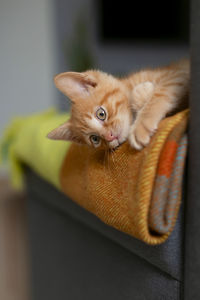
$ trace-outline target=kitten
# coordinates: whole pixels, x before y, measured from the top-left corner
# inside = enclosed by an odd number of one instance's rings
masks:
[[[72,103],[71,114],[71,119],[48,134],[49,139],[67,140],[98,147],[115,148],[127,140],[134,149],[141,149],[148,144],[159,123],[165,116],[180,110],[187,106],[187,100],[189,86],[190,68],[189,61],[185,60],[167,66],[155,69],[147,69],[132,74],[125,78],[119,79],[100,71],[91,70],[82,73],[70,72],[62,73],[56,76],[54,80],[57,88],[71,99]]]

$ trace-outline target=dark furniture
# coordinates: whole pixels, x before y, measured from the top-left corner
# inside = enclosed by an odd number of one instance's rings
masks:
[[[200,25],[200,0],[193,0],[191,7],[191,38],[190,42],[191,50],[191,84],[190,107],[189,141],[188,177],[186,209],[185,220],[185,253],[184,257],[185,263],[185,279],[184,281],[185,299],[189,300],[192,299],[200,299],[200,225],[200,98]]]
[[[32,269],[32,282],[33,300],[54,299],[61,300],[68,299],[72,300],[81,299],[90,300],[111,299],[120,300],[145,299],[149,300],[170,299],[181,299],[183,287],[183,229],[183,220],[181,212],[175,229],[167,242],[159,246],[149,246],[104,224],[94,216],[77,205],[49,184],[40,178],[29,169],[26,173],[28,192],[28,205],[31,245]]]
[[[65,196],[35,174],[28,168],[26,173],[28,197],[28,209],[30,236],[30,244],[32,267],[32,286],[33,300],[80,300],[96,300],[101,299],[146,300],[179,299],[192,300],[200,299],[200,133],[200,38],[200,0],[192,0],[191,19],[191,94],[190,105],[191,113],[189,131],[189,154],[183,191],[186,196],[182,201],[182,208],[174,230],[167,242],[159,246],[149,246],[104,224],[91,214],[78,206]]]

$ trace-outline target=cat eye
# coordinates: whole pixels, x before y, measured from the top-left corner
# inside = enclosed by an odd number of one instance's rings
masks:
[[[100,143],[100,139],[102,139],[98,136],[96,135],[92,135],[90,136],[90,140],[94,145],[98,145]]]
[[[96,117],[101,120],[104,121],[106,118],[106,114],[105,110],[101,107],[96,111]]]

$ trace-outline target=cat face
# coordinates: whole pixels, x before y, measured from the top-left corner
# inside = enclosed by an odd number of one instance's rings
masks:
[[[129,101],[129,93],[127,88],[122,81],[102,72],[96,71],[90,71],[83,73],[79,73],[69,72],[60,74],[55,77],[55,84],[57,88],[71,99],[72,103],[71,116],[70,120],[52,131],[48,136],[49,138],[53,139],[68,140],[83,144],[87,144],[94,147],[115,148],[125,141],[127,139],[130,127],[133,120],[133,115],[130,108]]]

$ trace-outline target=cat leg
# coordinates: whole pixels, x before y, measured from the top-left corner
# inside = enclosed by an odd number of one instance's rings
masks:
[[[152,135],[153,135],[157,128],[160,121],[170,112],[184,104],[185,98],[188,94],[189,88],[190,68],[189,61],[181,61],[181,62],[153,71],[142,72],[139,80],[144,80],[144,74],[146,81],[135,86],[132,93],[131,102],[132,109],[137,112],[135,121],[131,127],[129,134],[129,141],[131,146],[137,149],[140,149],[148,144]]]
[[[167,100],[166,98],[162,99],[158,99],[152,98],[152,100],[145,104],[143,108],[139,110],[135,121],[131,127],[130,129],[129,136],[129,142],[132,147],[139,150],[146,146],[150,141],[151,136],[154,134],[157,129],[159,123],[167,114],[169,112],[173,109],[174,105],[168,101]]]
[[[135,86],[132,92],[131,99],[131,106],[133,110],[134,111],[138,111],[149,101],[150,101],[154,93],[154,85],[153,83],[149,81],[145,81],[145,82],[140,83]]]

